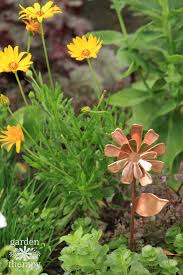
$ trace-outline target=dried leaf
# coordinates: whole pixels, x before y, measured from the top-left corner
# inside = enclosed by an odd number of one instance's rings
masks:
[[[160,198],[151,193],[142,193],[136,200],[136,213],[140,215],[140,216],[147,217],[153,216],[158,214],[169,201],[170,200],[162,199]]]
[[[163,249],[163,253],[168,256],[177,256],[179,255],[171,252],[171,251]]]

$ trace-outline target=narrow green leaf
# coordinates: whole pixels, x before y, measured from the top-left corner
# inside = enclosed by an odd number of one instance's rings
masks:
[[[176,63],[182,63],[183,61],[183,55],[176,54],[174,55],[170,55],[166,56],[166,59],[169,61],[167,62]]]

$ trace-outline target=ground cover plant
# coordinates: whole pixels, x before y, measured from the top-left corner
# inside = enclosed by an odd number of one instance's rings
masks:
[[[183,1],[162,0],[141,1],[135,0],[112,0],[111,7],[116,13],[122,31],[98,31],[75,37],[65,45],[69,56],[76,62],[87,66],[92,80],[92,87],[95,104],[82,107],[79,113],[75,112],[71,99],[66,97],[62,89],[62,84],[55,81],[52,73],[44,30],[48,20],[63,15],[62,3],[58,5],[51,1],[31,4],[21,3],[17,9],[17,16],[24,26],[27,34],[27,51],[18,46],[8,45],[0,50],[0,74],[12,74],[17,84],[17,90],[22,98],[22,106],[13,112],[11,100],[6,96],[5,91],[0,92],[0,141],[1,145],[0,160],[0,274],[23,275],[56,274],[115,274],[164,275],[183,274],[183,227],[182,154],[183,150],[182,135],[182,51],[181,42]],[[105,90],[95,69],[98,58],[104,45],[113,45],[116,53],[116,59],[123,70],[120,76],[122,80],[131,76],[132,82],[128,83],[128,87],[115,93]],[[48,74],[46,81],[34,65],[34,51],[31,46],[36,37],[40,38]],[[144,16],[144,25],[132,33],[128,33],[123,17],[123,12],[126,7],[136,15]],[[23,76],[31,87],[27,97],[21,80]]]

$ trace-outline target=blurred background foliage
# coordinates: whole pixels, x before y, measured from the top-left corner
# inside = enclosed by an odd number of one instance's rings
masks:
[[[100,29],[114,29],[119,30],[119,24],[114,11],[110,9],[111,1],[81,0],[64,0],[60,2],[58,0],[54,2],[63,8],[63,15],[52,18],[46,22],[45,27],[47,46],[51,63],[53,69],[54,79],[62,83],[62,87],[65,95],[73,98],[73,103],[77,111],[84,105],[92,105],[95,101],[92,89],[92,83],[91,76],[85,62],[76,62],[68,56],[66,48],[67,43],[71,41],[72,37],[77,35],[80,36],[90,31]],[[2,0],[0,4],[0,34],[1,40],[0,47],[4,47],[9,44],[14,45],[19,45],[22,50],[27,49],[27,33],[24,25],[18,18],[17,12],[19,8],[17,4],[28,5],[35,1],[26,1]],[[121,81],[121,74],[123,67],[117,61],[113,47],[105,47],[101,52],[98,60],[93,62],[98,75],[99,82],[102,83],[104,88],[111,91],[116,91],[131,80]],[[11,75],[1,75],[0,82],[0,90],[6,93],[10,97],[15,109],[21,105],[21,100],[16,91],[16,87],[14,79]],[[38,34],[33,36],[31,51],[34,52],[33,58],[36,68],[41,71],[46,79],[47,75],[43,52],[41,46],[41,39]],[[136,28],[142,20],[139,16],[136,21],[131,20],[132,16],[130,12],[126,10],[127,23],[129,30]],[[22,78],[27,94],[30,88],[29,82]],[[45,1],[39,1],[41,3]]]

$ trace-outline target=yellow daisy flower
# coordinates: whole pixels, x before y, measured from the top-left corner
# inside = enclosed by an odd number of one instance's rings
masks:
[[[30,53],[24,52],[19,53],[19,49],[17,45],[14,49],[13,47],[9,45],[9,46],[4,48],[4,51],[0,51],[0,73],[3,72],[11,72],[16,73],[17,71],[21,71],[26,72],[29,68],[32,63],[33,63],[31,60],[32,55]],[[23,58],[24,55],[26,55],[27,56]]]
[[[20,151],[21,144],[24,140],[24,136],[21,127],[19,125],[13,126],[8,125],[7,128],[7,130],[3,131],[1,131],[0,140],[0,142],[2,142],[1,148],[3,148],[5,145],[8,153],[9,152],[14,144],[15,146],[16,144],[16,152],[19,153]]]
[[[26,20],[21,20],[25,23],[26,27],[27,31],[28,31],[33,34],[36,33],[40,33],[40,24],[37,20],[26,18],[24,19]]]
[[[75,60],[81,61],[85,59],[96,58],[97,58],[97,55],[102,46],[102,41],[94,36],[92,35],[91,34],[87,40],[86,36],[82,36],[82,38],[78,37],[74,38],[72,43],[68,44],[67,47],[69,51],[67,52],[72,56],[70,57],[77,59]]]
[[[22,10],[19,12],[20,16],[19,18],[28,18],[37,19],[41,24],[44,18],[45,19],[54,16],[54,14],[61,13],[62,13],[62,11],[59,7],[55,5],[53,7],[53,1],[50,1],[41,7],[39,3],[37,2],[33,4],[35,5],[30,7],[24,8],[23,6],[19,5]]]

